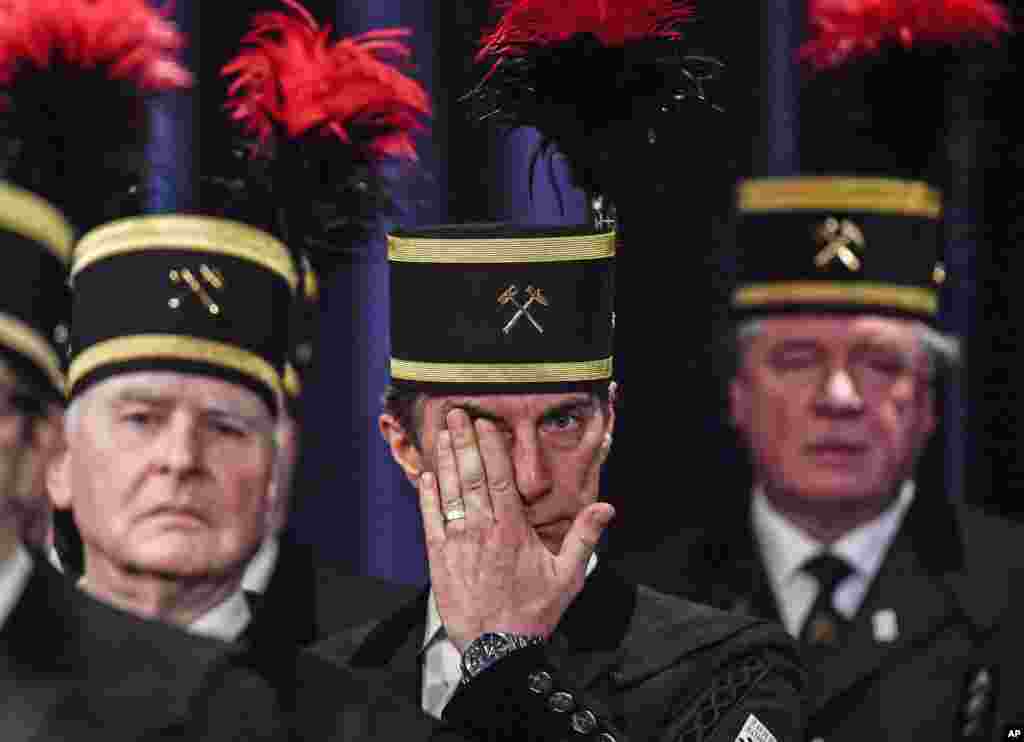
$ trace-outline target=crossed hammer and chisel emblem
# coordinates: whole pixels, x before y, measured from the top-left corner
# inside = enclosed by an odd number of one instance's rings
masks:
[[[535,302],[543,306],[549,306],[549,301],[544,295],[541,289],[528,286],[525,291],[529,298],[523,305],[516,298],[518,291],[516,284],[512,284],[498,296],[497,301],[499,305],[504,306],[510,303],[518,309],[502,330],[504,334],[508,334],[521,318],[525,316],[538,332],[543,334],[544,330],[527,309]]]
[[[198,277],[188,268],[172,269],[169,273],[169,279],[172,284],[177,286],[184,285],[198,298],[210,314],[217,315],[221,314],[222,308],[206,289],[205,284],[217,291],[222,291],[226,283],[223,274],[216,268],[204,264],[199,267]],[[183,297],[179,295],[168,300],[169,307],[173,309],[179,309]]]
[[[845,220],[840,221],[833,217],[828,217],[816,232],[816,239],[825,246],[815,255],[815,263],[817,267],[824,268],[837,257],[850,271],[858,271],[861,266],[861,261],[855,253],[853,248],[862,249],[867,245],[862,231],[850,220]]]

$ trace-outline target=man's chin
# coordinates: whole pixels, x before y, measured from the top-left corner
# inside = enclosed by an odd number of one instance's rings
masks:
[[[816,504],[844,505],[855,506],[860,504],[865,505],[887,497],[879,492],[878,488],[872,487],[865,477],[848,474],[834,474],[812,477],[786,488],[788,499],[794,499],[810,505]]]
[[[230,571],[241,560],[228,558],[210,549],[205,549],[194,543],[175,543],[165,538],[156,543],[150,543],[136,550],[125,560],[131,571],[142,574],[158,575],[170,579],[195,579],[211,577]]]

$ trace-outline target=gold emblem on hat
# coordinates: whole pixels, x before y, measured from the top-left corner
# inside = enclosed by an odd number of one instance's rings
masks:
[[[517,301],[518,289],[515,284],[510,284],[504,291],[499,294],[497,301],[500,306],[511,304],[518,309],[502,330],[503,334],[508,334],[522,317],[526,317],[539,333],[543,334],[543,328],[529,311],[529,307],[535,303],[544,306],[549,306],[549,301],[540,288],[535,288],[531,285],[526,288],[525,292],[529,298],[524,304]]]
[[[189,268],[172,269],[169,274],[169,280],[174,285],[184,285],[198,298],[210,314],[218,316],[221,312],[221,307],[212,297],[207,290],[207,286],[216,291],[222,291],[225,285],[223,274],[217,269],[203,264],[198,268],[199,277]],[[168,300],[168,306],[173,309],[177,309],[181,306],[182,296],[175,296]]]
[[[815,235],[817,241],[822,247],[815,257],[815,265],[819,268],[826,268],[834,259],[839,259],[849,271],[859,271],[861,267],[861,262],[854,250],[864,250],[866,243],[863,233],[855,223],[847,219],[839,220],[833,217],[828,217],[817,229]]]

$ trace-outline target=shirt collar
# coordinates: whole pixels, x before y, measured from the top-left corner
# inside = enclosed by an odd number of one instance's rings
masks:
[[[909,480],[903,484],[898,498],[884,510],[877,518],[854,529],[837,540],[832,548],[833,552],[845,559],[862,574],[872,577],[876,574],[890,545],[896,536],[905,514],[913,501],[915,490],[914,482]]]
[[[240,588],[229,597],[198,618],[189,625],[188,630],[192,633],[227,641],[234,641],[241,635],[251,620],[251,612],[243,592]]]
[[[0,628],[4,625],[17,604],[24,590],[32,571],[33,565],[32,558],[24,547],[19,542],[13,555],[0,563]]]
[[[440,640],[446,637],[432,588],[428,596],[427,618],[422,650],[426,649],[436,640]],[[593,552],[587,564],[585,577],[589,577],[597,565],[597,554]]]
[[[264,540],[256,554],[249,563],[243,577],[242,587],[246,592],[264,593],[270,581],[280,550],[279,541],[276,536],[270,536]]]
[[[756,487],[753,494],[751,510],[752,526],[760,548],[765,568],[773,587],[779,590],[795,576],[808,559],[825,550],[825,546],[786,519],[768,500],[761,487]],[[855,528],[835,542],[831,551],[847,560],[857,572],[871,578],[876,573],[890,544],[895,537],[904,516],[914,497],[914,483],[908,479],[902,486],[899,496],[876,518]]]

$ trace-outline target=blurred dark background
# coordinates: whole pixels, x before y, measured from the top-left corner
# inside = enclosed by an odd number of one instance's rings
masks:
[[[603,489],[620,513],[606,547],[612,550],[647,549],[682,524],[696,524],[724,499],[745,496],[744,456],[725,422],[713,355],[734,263],[728,232],[732,187],[739,176],[795,174],[804,158],[847,145],[820,116],[809,122],[800,116],[800,72],[792,60],[805,32],[801,0],[766,0],[742,5],[705,1],[697,6],[700,20],[686,31],[693,48],[725,61],[727,74],[716,95],[727,113],[680,122],[643,171],[624,173],[624,187],[645,195],[622,213],[624,237],[618,271],[616,375],[623,384],[624,402]],[[882,81],[863,93],[870,106],[894,116],[917,111],[933,89],[935,113],[907,138],[933,137],[945,163],[947,234],[943,325],[963,338],[969,361],[964,376],[943,390],[945,422],[922,464],[921,477],[957,498],[1024,520],[1024,472],[1016,450],[1021,423],[1016,384],[1024,371],[1018,328],[1021,313],[1022,159],[1018,106],[1020,42],[1012,39],[995,48],[972,48],[937,69],[928,86]],[[426,578],[414,490],[399,474],[375,429],[387,369],[388,288],[383,240],[377,239],[325,276],[316,361],[304,401],[304,447],[296,485],[300,499],[292,525],[298,536],[358,571],[417,584]],[[484,72],[472,60],[481,31],[494,20],[486,0],[424,3],[419,0],[307,0],[309,11],[344,35],[390,25],[411,27],[416,77],[426,85],[436,107],[431,133],[419,141],[423,178],[412,187],[403,225],[503,219],[527,222],[580,222],[586,218],[584,197],[567,184],[564,169],[555,162],[555,186],[540,167],[530,200],[526,166],[537,136],[528,130],[504,136],[471,121],[458,100]],[[200,83],[190,96],[168,96],[154,102],[157,119],[152,150],[168,201],[188,198],[181,184],[229,148],[223,125],[224,86],[218,71],[235,50],[253,11],[282,7],[272,0],[236,0],[230,4],[177,0],[175,14],[191,40],[188,60]],[[624,140],[623,152],[643,145]]]

